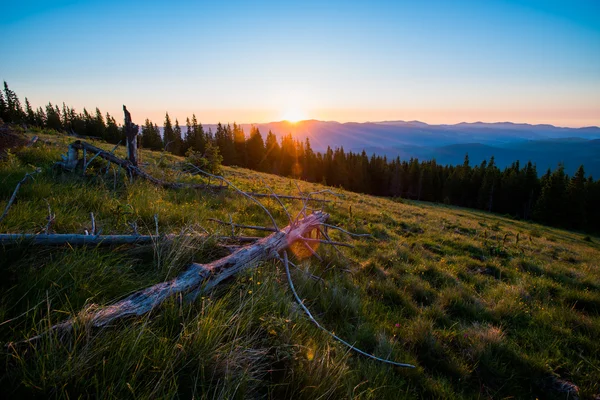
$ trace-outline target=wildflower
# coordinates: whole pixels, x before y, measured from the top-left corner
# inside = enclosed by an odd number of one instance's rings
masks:
[[[399,322],[398,324],[397,322],[395,325],[396,328],[399,328],[400,326]]]

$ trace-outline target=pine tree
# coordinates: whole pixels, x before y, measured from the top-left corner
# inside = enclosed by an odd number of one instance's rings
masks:
[[[264,143],[261,135],[257,127],[252,127],[250,132],[250,136],[246,142],[247,160],[247,167],[254,170],[263,171],[265,166],[265,156],[266,152]]]
[[[26,123],[30,125],[35,125],[35,114],[27,98],[25,98],[25,105]]]
[[[549,174],[550,170],[543,179],[544,183],[542,187],[540,195],[535,206],[534,216],[537,221],[556,226],[562,226],[566,221],[566,213],[565,211],[568,206],[567,201],[567,182],[564,170],[564,166],[561,162],[555,171]]]
[[[266,140],[265,144],[266,150],[266,172],[270,172],[275,174],[279,174],[279,169],[278,162],[280,154],[280,147],[276,137],[269,129]]]
[[[197,121],[195,114],[194,113],[192,120],[192,126],[194,133],[194,137],[193,148],[200,152],[204,154],[207,142],[211,139],[205,133],[202,124]]]
[[[142,135],[141,139],[142,147],[147,148],[153,150],[162,150],[163,146],[158,129],[149,119],[146,119],[144,124],[142,128]]]
[[[167,112],[165,116],[165,120],[163,130],[163,145],[165,150],[173,153],[175,138],[175,136],[170,118],[168,112]]]
[[[3,120],[7,120],[7,106],[6,102],[4,98],[4,95],[2,91],[0,91],[0,120],[5,121]]]
[[[182,147],[183,143],[181,127],[180,126],[177,119],[176,118],[175,125],[173,131],[173,138],[172,153],[178,155],[185,155],[180,151],[182,151]]]
[[[233,134],[232,130],[230,126],[225,127],[220,123],[218,123],[217,128],[215,135],[215,141],[220,153],[223,158],[223,165],[233,165],[236,160],[235,147],[233,139]]]
[[[235,165],[242,167],[246,167],[248,164],[248,155],[246,147],[246,140],[245,133],[242,127],[238,125],[234,122],[233,127],[233,136],[235,151]]]
[[[55,108],[50,102],[46,107],[46,127],[59,131],[63,129],[59,111],[57,111],[57,107]]]
[[[585,228],[586,222],[586,182],[584,168],[582,164],[571,179],[569,183],[567,191],[568,203],[568,216],[567,218],[570,228],[577,229]]]
[[[107,124],[106,131],[105,135],[107,142],[114,144],[120,143],[125,145],[125,136],[123,132],[119,127],[116,122],[115,118],[108,113],[106,115],[106,120]]]
[[[10,90],[8,86],[6,81],[4,81],[4,100],[6,104],[5,107],[5,122],[14,123],[20,123],[25,119],[25,115],[22,109],[20,101],[18,97],[14,91]]]

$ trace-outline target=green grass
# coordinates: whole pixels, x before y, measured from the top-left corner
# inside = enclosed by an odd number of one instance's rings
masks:
[[[343,256],[322,245],[318,250],[324,262],[308,258],[299,250],[292,258],[299,267],[325,279],[323,284],[296,270],[291,270],[299,293],[320,323],[340,336],[377,356],[416,364],[415,370],[392,367],[356,355],[311,324],[294,301],[280,262],[266,262],[189,304],[175,297],[147,316],[127,320],[97,331],[80,323],[68,339],[48,335],[37,345],[3,349],[0,391],[12,398],[323,398],[566,398],[550,388],[558,378],[578,385],[583,399],[600,393],[600,239],[481,212],[420,202],[396,201],[340,191],[345,197],[325,206],[332,223],[349,230],[374,234],[377,240],[352,240],[330,230],[333,239],[353,242],[355,249],[342,248]],[[18,181],[36,166],[45,170],[23,186],[6,219],[0,223],[1,232],[39,233],[47,226],[48,204],[57,218],[51,228],[58,233],[81,233],[91,228],[90,211],[104,234],[132,232],[130,223],[137,223],[140,233],[154,233],[154,215],[158,213],[160,233],[201,232],[229,235],[230,229],[206,220],[212,217],[244,224],[269,226],[269,219],[260,208],[231,191],[219,194],[157,188],[143,181],[131,182],[116,170],[102,171],[106,164],[97,159],[85,175],[51,169],[72,138],[42,133],[38,145],[13,153],[0,162],[0,209],[4,207]],[[214,239],[193,239],[152,245],[105,248],[37,247],[25,244],[0,249],[0,342],[15,342],[30,337],[77,313],[118,300],[131,292],[174,276],[192,261],[209,262],[225,255]],[[225,176],[243,189],[266,192],[264,182],[279,193],[296,194],[296,185],[289,179],[236,168],[225,168]],[[144,168],[162,179],[198,182],[202,179],[176,172],[180,158],[143,151]],[[274,214],[279,226],[287,225],[286,214],[273,199],[260,199]],[[285,201],[293,216],[303,205],[297,201]],[[317,190],[323,187],[299,181],[302,190]]]

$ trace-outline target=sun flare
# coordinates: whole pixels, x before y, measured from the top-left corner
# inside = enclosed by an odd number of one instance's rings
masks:
[[[304,112],[298,109],[288,109],[287,111],[283,113],[282,118],[284,120],[289,122],[294,123],[298,122],[304,119],[306,119]]]

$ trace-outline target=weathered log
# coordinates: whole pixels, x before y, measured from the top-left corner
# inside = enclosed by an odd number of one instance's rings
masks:
[[[182,235],[166,235],[162,236],[152,235],[95,235],[73,234],[0,234],[0,245],[9,245],[20,244],[24,242],[28,242],[35,245],[42,245],[49,246],[70,244],[74,246],[91,245],[113,245],[136,244],[146,244],[164,240],[172,240],[182,237]],[[258,237],[243,236],[216,236],[215,238],[220,241],[226,241],[240,243],[253,243],[263,238]],[[208,238],[209,236],[192,235],[195,237],[201,237]]]
[[[104,327],[117,320],[125,317],[142,315],[156,308],[168,298],[178,294],[187,294],[186,299],[193,300],[198,295],[211,289],[224,280],[231,277],[241,271],[255,266],[260,262],[279,257],[278,253],[287,248],[308,233],[317,228],[329,218],[329,214],[316,212],[293,224],[287,226],[281,230],[259,240],[253,244],[239,248],[230,255],[207,264],[192,263],[185,271],[172,280],[160,283],[134,293],[126,298],[106,307],[101,308],[87,314],[84,318],[87,325],[93,327]],[[72,329],[75,319],[71,319],[54,326],[49,330],[62,334],[66,333]],[[27,342],[35,341],[45,334],[41,334],[27,340]]]
[[[225,188],[225,186],[219,185],[196,184],[169,182],[163,181],[152,176],[133,164],[129,160],[124,160],[104,150],[86,142],[76,141],[69,146],[69,154],[71,154],[71,148],[76,150],[81,149],[85,149],[90,152],[96,154],[100,157],[118,165],[126,170],[131,174],[139,176],[152,183],[166,188],[177,189],[187,188],[200,189],[221,190]]]

